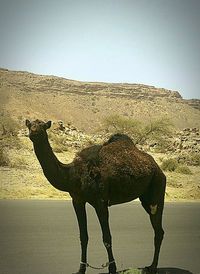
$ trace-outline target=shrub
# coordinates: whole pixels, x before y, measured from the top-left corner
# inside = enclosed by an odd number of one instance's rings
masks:
[[[174,170],[178,173],[191,175],[189,174],[192,174],[191,170],[189,169],[190,168],[185,165],[178,165],[178,167]]]
[[[179,163],[187,163],[188,165],[199,166],[200,166],[200,153],[195,152],[191,152],[189,153],[183,153],[180,155],[179,156]]]
[[[150,138],[154,139],[158,137],[164,136],[168,136],[171,134],[172,128],[172,124],[169,119],[162,117],[161,118],[154,120],[144,126],[143,133],[143,138],[145,139],[148,137],[152,137]]]
[[[27,165],[27,163],[25,159],[22,155],[16,155],[14,158],[13,156],[10,162],[9,166],[13,168],[25,168]]]
[[[170,171],[170,172],[174,171],[178,173],[185,174],[192,174],[192,173],[188,166],[181,164],[179,164],[177,160],[173,158],[168,158],[170,159],[163,160],[162,165],[161,163],[161,168],[165,171]]]
[[[19,139],[17,135],[19,128],[19,127],[18,123],[13,120],[7,113],[3,112],[1,113],[0,114],[0,134],[1,138],[0,139],[0,146],[4,148],[4,147],[11,148],[15,148],[19,149],[21,146],[20,140]]]
[[[188,154],[188,159],[187,159],[190,164],[196,166],[200,166],[200,154],[198,153],[193,152],[193,154],[192,152],[189,156]]]
[[[3,149],[4,148],[0,148],[0,166],[9,166],[10,162],[8,157]]]
[[[4,112],[0,113],[0,130],[2,131],[2,135],[7,135],[16,136],[19,129],[20,128],[18,123],[14,120],[12,119],[8,113]]]
[[[177,169],[178,165],[178,161],[176,159],[170,158],[165,160],[164,160],[161,165],[161,168],[165,171],[175,171]]]
[[[135,144],[144,145],[142,144],[149,143],[155,143],[158,145],[156,146],[158,150],[162,150],[166,149],[169,145],[169,138],[166,138],[171,135],[172,131],[172,125],[169,119],[163,118],[161,118],[157,119],[145,124],[137,120],[134,120],[129,118],[125,118],[118,115],[114,115],[107,117],[104,121],[104,127],[106,131],[106,132],[117,133],[122,133],[127,134],[131,136]]]
[[[59,153],[63,151],[67,151],[68,150],[68,146],[66,144],[66,136],[62,135],[59,135],[52,132],[50,132],[49,135],[49,137],[52,142],[52,146],[54,151]]]
[[[5,135],[7,136],[1,136],[0,143],[0,147],[11,149],[13,148],[20,149],[22,147],[22,143],[21,143],[19,138],[17,137],[19,136],[11,136]]]
[[[116,133],[121,133],[125,134],[134,135],[134,132],[136,135],[140,135],[140,122],[138,121],[122,117],[118,115],[111,115],[104,120],[104,127],[107,132]],[[136,136],[137,138],[138,140],[138,136]]]

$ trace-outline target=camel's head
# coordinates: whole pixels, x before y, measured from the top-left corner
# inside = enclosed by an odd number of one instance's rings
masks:
[[[47,136],[46,130],[50,128],[51,126],[51,121],[46,122],[46,123],[42,121],[37,119],[38,120],[32,121],[26,120],[26,126],[28,127],[29,131],[29,136],[32,142],[36,143],[44,140],[48,137]]]

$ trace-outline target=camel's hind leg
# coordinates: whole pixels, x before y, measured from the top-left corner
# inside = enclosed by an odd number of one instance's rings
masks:
[[[159,257],[160,249],[164,234],[164,231],[162,225],[162,208],[158,208],[157,214],[153,215],[150,214],[151,225],[152,224],[154,231],[154,255],[152,263],[149,267],[147,267],[148,272],[152,273],[156,273],[157,269],[158,261]]]
[[[156,200],[154,195],[153,199],[154,203],[152,203],[152,197],[148,197],[147,192],[144,197],[140,197],[140,199],[142,203],[142,205],[147,212],[149,214],[151,223],[154,231],[154,254],[152,264],[148,267],[146,267],[147,272],[150,273],[155,273],[157,272],[157,268],[160,250],[160,249],[164,235],[164,231],[162,225],[162,219],[164,203],[164,198],[165,192],[166,180],[164,176],[163,179],[160,183],[160,191],[158,191],[158,187],[156,190],[157,194]],[[150,193],[155,193],[154,191],[152,192],[150,190]]]

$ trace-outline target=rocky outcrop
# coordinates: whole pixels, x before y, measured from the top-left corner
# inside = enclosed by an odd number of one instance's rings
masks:
[[[188,104],[194,108],[198,109],[199,111],[200,109],[200,99],[192,99],[188,100],[185,100]]]
[[[198,128],[186,128],[181,131],[176,133],[176,135],[174,143],[173,142],[174,149],[179,150],[186,150],[196,152],[200,152],[200,132]]]
[[[62,142],[67,146],[75,148],[82,148],[88,145],[94,144],[98,144],[106,141],[110,137],[111,133],[98,134],[94,134],[90,135],[80,130],[70,123],[65,124],[60,120],[54,122],[51,131],[54,135],[58,137],[62,137]],[[180,131],[176,131],[175,135],[169,137],[169,144],[171,143],[166,151],[180,154],[180,153],[184,152],[191,153],[200,153],[200,132],[199,128],[186,128]],[[148,150],[152,150],[156,147],[157,143],[148,143],[148,139],[144,145],[137,145],[141,149]],[[28,130],[26,128],[19,130],[18,135],[19,137],[24,136],[28,136]]]
[[[65,126],[63,121],[57,121],[59,122],[55,123],[54,130],[55,133],[61,136],[64,136],[66,145],[69,146],[76,148],[82,148],[88,145],[94,144],[98,144],[103,142],[107,137],[108,139],[108,135],[101,136],[103,135],[99,134],[96,134],[90,135],[83,132],[78,129],[73,125],[70,123],[69,123],[66,125]]]

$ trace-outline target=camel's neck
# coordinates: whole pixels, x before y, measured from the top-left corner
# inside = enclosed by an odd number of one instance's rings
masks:
[[[34,143],[34,150],[43,170],[45,176],[52,185],[57,189],[69,192],[71,189],[71,185],[70,174],[72,170],[72,165],[66,165],[61,163],[54,154],[50,145],[48,139],[40,143]]]

